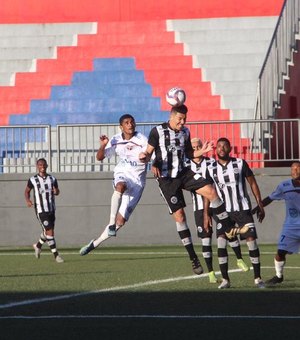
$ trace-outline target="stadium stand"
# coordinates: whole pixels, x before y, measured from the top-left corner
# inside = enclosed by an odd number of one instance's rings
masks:
[[[255,101],[256,82],[283,0],[272,0],[267,3],[260,0],[252,0],[237,8],[233,0],[224,2],[216,0],[205,3],[195,3],[188,7],[183,0],[176,1],[176,13],[170,13],[167,1],[161,1],[158,7],[154,1],[130,2],[130,7],[115,1],[87,1],[83,9],[78,0],[60,7],[57,1],[46,1],[42,9],[37,0],[30,0],[30,7],[24,8],[21,1],[15,1],[12,9],[5,0],[1,10],[0,43],[6,46],[1,57],[3,68],[1,79],[0,125],[80,123],[116,123],[120,114],[131,111],[139,122],[161,121],[166,119],[169,106],[164,100],[166,91],[172,86],[180,86],[186,90],[189,110],[188,121],[221,120],[252,118]],[[241,139],[248,138],[238,127],[236,133]],[[23,9],[21,17],[17,14],[19,9]]]

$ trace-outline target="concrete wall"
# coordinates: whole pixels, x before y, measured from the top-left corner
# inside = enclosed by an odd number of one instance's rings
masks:
[[[57,205],[56,238],[59,247],[70,246],[80,246],[98,236],[108,221],[112,188],[112,173],[87,173],[77,174],[60,173],[55,175],[58,179],[61,192],[56,201]],[[175,225],[159,193],[157,183],[149,172],[146,187],[142,198],[130,220],[116,238],[112,238],[106,242],[106,245],[153,244],[180,244]],[[37,241],[40,232],[40,228],[32,208],[27,208],[24,197],[24,190],[30,174],[2,174],[0,178],[1,195],[0,200],[0,246],[27,246]],[[278,234],[281,228],[285,213],[284,202],[273,202],[266,210],[267,215],[263,224],[257,224],[260,243],[276,243]],[[290,168],[274,168],[270,169],[255,169],[256,178],[264,197],[274,190],[279,182],[289,177]],[[195,240],[199,245],[195,231],[190,197],[187,192],[186,199],[188,204],[187,211],[188,220]]]

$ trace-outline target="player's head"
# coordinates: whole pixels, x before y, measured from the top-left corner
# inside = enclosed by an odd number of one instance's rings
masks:
[[[133,116],[129,114],[126,114],[122,115],[119,119],[119,123],[121,127],[122,125],[124,120],[126,119],[130,119],[135,122],[135,120]]]
[[[300,180],[300,161],[296,161],[292,163],[291,168],[291,175],[292,179],[296,180]]]
[[[197,150],[202,149],[200,148],[204,145],[203,144],[200,138],[196,137],[195,137],[191,139],[191,143],[193,148],[193,150]]]
[[[36,166],[39,173],[45,173],[47,169],[48,165],[46,159],[43,158],[39,158],[36,163]]]
[[[185,125],[188,108],[184,105],[180,105],[182,106],[172,107],[172,108],[170,112],[170,117],[169,122],[171,129],[177,131],[181,130],[184,125]]]
[[[126,135],[132,135],[135,133],[135,129],[136,125],[135,120],[133,116],[129,114],[123,114],[119,119],[120,128],[122,132]]]
[[[232,148],[231,147],[230,141],[225,137],[222,137],[217,140],[216,148],[216,152],[218,156],[219,159],[227,160],[228,158]]]

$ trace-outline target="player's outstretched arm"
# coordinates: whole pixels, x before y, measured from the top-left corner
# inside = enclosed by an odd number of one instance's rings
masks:
[[[139,155],[139,160],[144,163],[148,163],[150,160],[154,151],[154,147],[148,144],[147,147],[147,148],[143,153],[142,151]]]
[[[105,157],[105,148],[109,141],[109,138],[105,135],[101,135],[99,138],[100,146],[96,154],[96,159],[99,161],[103,160]]]

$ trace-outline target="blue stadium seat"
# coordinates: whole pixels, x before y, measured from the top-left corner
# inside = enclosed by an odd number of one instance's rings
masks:
[[[125,113],[129,113],[135,116],[137,122],[159,122],[168,118],[168,111],[161,111],[161,101],[160,97],[152,97],[152,87],[144,81],[144,71],[136,70],[135,65],[134,58],[98,58],[93,61],[94,67],[94,71],[88,71],[74,72],[71,86],[52,86],[50,99],[44,100],[31,100],[30,105],[30,113],[26,115],[14,115],[10,116],[10,124],[49,124],[54,125],[68,123],[117,123],[120,116]]]

